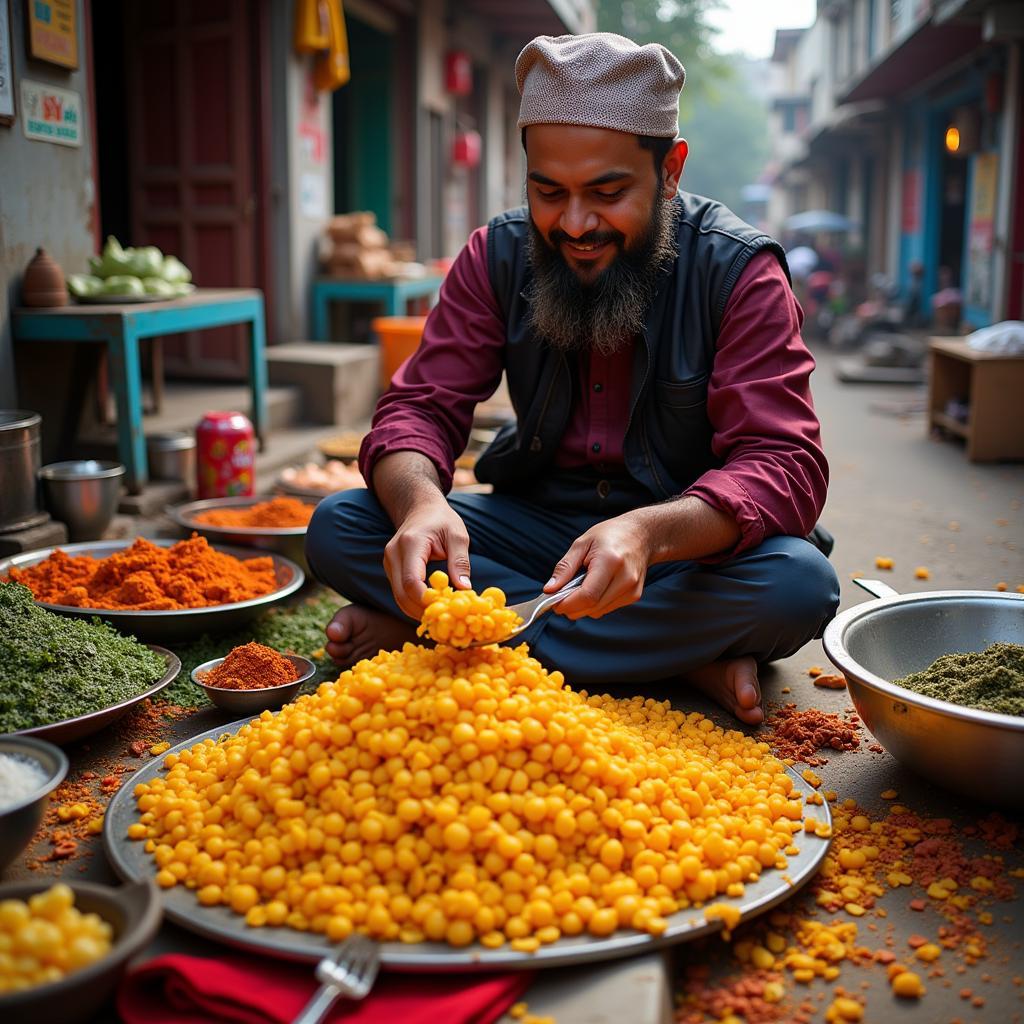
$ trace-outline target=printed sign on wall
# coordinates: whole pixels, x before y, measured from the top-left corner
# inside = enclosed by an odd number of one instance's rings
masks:
[[[26,0],[28,29],[29,55],[34,58],[72,69],[78,68],[78,36],[76,12],[76,0]]]
[[[22,120],[25,136],[30,139],[76,147],[81,145],[81,98],[79,93],[23,79],[21,83]]]

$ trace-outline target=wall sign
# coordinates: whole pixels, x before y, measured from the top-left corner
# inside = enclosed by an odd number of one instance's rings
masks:
[[[81,97],[77,92],[53,87],[45,84],[21,79],[22,120],[25,136],[30,139],[76,147],[81,146]]]
[[[34,58],[56,64],[69,69],[78,69],[78,33],[76,11],[76,0],[26,0],[28,43],[28,55]]]
[[[10,18],[7,0],[0,0],[0,125],[9,125],[13,123],[15,113],[13,79],[13,69],[10,32]]]

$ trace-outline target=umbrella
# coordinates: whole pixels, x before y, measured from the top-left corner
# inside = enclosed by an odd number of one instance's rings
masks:
[[[842,214],[824,210],[810,210],[792,215],[784,221],[784,228],[793,231],[820,232],[846,232],[855,228],[855,223]]]
[[[787,261],[792,275],[797,278],[805,278],[817,267],[819,260],[817,253],[811,248],[807,246],[799,246],[786,253]]]

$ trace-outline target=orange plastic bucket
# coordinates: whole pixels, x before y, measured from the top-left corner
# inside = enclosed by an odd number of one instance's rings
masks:
[[[390,384],[392,376],[401,364],[418,348],[427,316],[406,316],[404,317],[381,317],[371,320],[371,326],[379,341],[381,351],[380,380],[382,389],[386,389]]]

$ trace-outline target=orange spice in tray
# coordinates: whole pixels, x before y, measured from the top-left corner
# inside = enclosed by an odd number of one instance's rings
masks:
[[[268,501],[241,508],[232,508],[212,509],[194,515],[194,522],[205,526],[249,528],[279,528],[304,527],[308,525],[314,509],[313,505],[307,504],[293,497],[275,497]]]
[[[252,690],[268,688],[294,682],[299,674],[293,662],[273,649],[256,642],[251,642],[233,649],[224,660],[201,679],[204,685],[221,689]]]
[[[9,578],[28,587],[37,601],[79,607],[118,610],[173,610],[214,606],[248,600],[269,594],[278,588],[272,558],[263,557],[241,560],[212,548],[205,538],[196,535],[169,547],[162,547],[140,537],[129,547],[103,559],[70,555],[59,549],[43,561],[32,566],[10,569]]]

